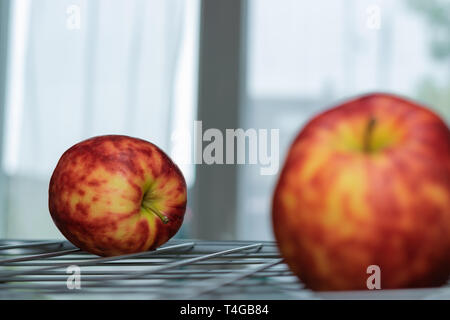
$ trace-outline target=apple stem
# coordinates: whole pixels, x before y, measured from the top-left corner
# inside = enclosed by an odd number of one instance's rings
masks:
[[[157,209],[152,205],[147,202],[144,201],[143,203],[143,207],[149,211],[150,211],[159,217],[163,223],[163,224],[167,224],[169,222],[169,218],[167,216]]]
[[[364,137],[363,144],[363,151],[367,153],[371,152],[371,137],[376,123],[376,119],[372,117],[368,121]]]

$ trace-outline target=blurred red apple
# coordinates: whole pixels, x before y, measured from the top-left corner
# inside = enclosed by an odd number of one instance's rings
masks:
[[[86,251],[103,256],[112,256],[154,249],[169,240],[178,230],[182,223],[186,206],[186,183],[180,170],[165,153],[152,143],[132,137],[116,135],[95,137],[81,142],[68,149],[61,157],[51,177],[49,189],[49,209],[54,222],[63,235],[76,246]]]
[[[368,267],[373,264],[379,266],[381,271],[381,289],[443,285],[448,280],[450,273],[450,132],[446,124],[434,113],[418,104],[393,95],[383,94],[371,94],[348,101],[313,118],[297,136],[290,149],[274,193],[272,213],[274,231],[281,253],[292,270],[307,287],[316,290],[344,290],[367,289]]]

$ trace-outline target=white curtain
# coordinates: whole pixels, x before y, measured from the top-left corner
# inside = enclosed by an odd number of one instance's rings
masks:
[[[197,1],[170,0],[12,0],[9,50],[7,100],[5,123],[3,168],[9,178],[7,200],[6,237],[27,238],[60,237],[49,217],[47,206],[47,191],[49,178],[61,154],[72,145],[91,136],[106,134],[124,134],[139,137],[153,142],[169,153],[174,148],[171,138],[175,129],[181,127],[187,129],[192,122],[194,109],[194,86],[196,21]],[[186,175],[192,181],[192,166],[181,166]],[[185,100],[176,99],[177,93],[189,93]]]

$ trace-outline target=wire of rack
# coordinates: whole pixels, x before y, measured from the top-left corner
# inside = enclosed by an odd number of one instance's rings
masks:
[[[450,286],[429,289],[368,291],[316,293],[305,288],[291,272],[280,256],[275,243],[271,241],[214,241],[173,239],[156,250],[111,257],[101,257],[84,252],[77,248],[67,241],[48,240],[44,241],[30,240],[0,240],[0,299],[189,299],[314,299],[329,298],[334,299],[411,298],[450,299]],[[69,285],[69,281],[74,281],[73,266],[79,271],[79,287]]]

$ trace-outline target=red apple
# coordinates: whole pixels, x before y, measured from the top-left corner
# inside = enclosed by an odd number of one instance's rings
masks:
[[[178,230],[182,223],[186,207],[186,183],[180,170],[163,151],[153,144],[143,140],[126,136],[113,135],[95,137],[81,142],[73,146],[62,155],[51,177],[49,189],[49,211],[57,227],[68,240],[81,249],[102,256],[120,255],[154,249],[169,240]]]
[[[368,273],[368,266],[375,265],[380,267],[381,288],[421,287],[442,285],[447,282],[450,274],[450,132],[445,122],[428,109],[413,102],[390,94],[371,94],[353,99],[316,116],[301,131],[292,144],[274,192],[272,212],[274,232],[281,253],[288,265],[306,286],[315,290],[346,290],[367,289],[367,281],[373,272]]]

